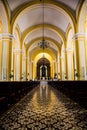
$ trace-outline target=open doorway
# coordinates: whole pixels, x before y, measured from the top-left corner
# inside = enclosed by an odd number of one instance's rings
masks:
[[[37,78],[41,80],[42,79],[47,79],[47,81],[50,77],[50,63],[48,59],[46,58],[41,58],[37,63]]]

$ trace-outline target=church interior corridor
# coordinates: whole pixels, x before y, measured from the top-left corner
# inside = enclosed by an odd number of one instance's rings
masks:
[[[29,93],[19,102],[9,110],[4,113],[0,118],[0,130],[87,130],[87,110],[83,108],[77,103],[68,98],[63,94],[56,89],[55,89],[51,86],[48,85],[47,82],[43,82],[35,88]]]
[[[58,80],[87,80],[87,0],[24,0],[18,0],[20,1],[14,0],[0,0],[0,81],[22,81],[39,80],[44,79],[48,80],[52,80],[56,78]]]
[[[87,0],[0,0],[0,130],[87,130]]]

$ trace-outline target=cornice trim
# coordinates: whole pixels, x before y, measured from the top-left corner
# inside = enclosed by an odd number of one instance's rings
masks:
[[[0,34],[0,40],[7,40],[8,39],[15,40],[15,39],[14,35],[13,35],[9,33],[4,33]]]
[[[83,38],[87,38],[87,33],[76,33],[73,37],[72,39],[75,40],[73,39]]]

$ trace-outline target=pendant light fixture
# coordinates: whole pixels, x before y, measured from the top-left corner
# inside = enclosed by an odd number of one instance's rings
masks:
[[[42,7],[43,11],[43,15],[42,13],[43,17],[42,29],[42,33],[43,37],[42,35],[42,40],[38,43],[39,47],[43,49],[43,53],[44,53],[44,49],[46,49],[49,45],[49,43],[45,40],[44,36],[45,38],[44,31],[44,0],[43,1],[43,9]]]

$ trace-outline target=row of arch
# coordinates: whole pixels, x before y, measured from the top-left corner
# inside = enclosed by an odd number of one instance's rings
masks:
[[[7,7],[6,6],[1,0],[0,3],[0,7],[2,10],[0,13],[0,79],[1,81],[6,80],[26,80],[35,79],[37,76],[37,68],[37,62],[42,58],[43,54],[41,47],[37,49],[37,43],[41,42],[42,36],[38,37],[36,37],[28,43],[27,42],[28,37],[35,31],[39,30],[38,29],[42,30],[42,25],[38,24],[30,27],[26,29],[27,30],[22,33],[22,35],[20,29],[17,23],[18,18],[21,17],[22,13],[28,8],[30,9],[35,6],[39,6],[39,2],[32,2],[19,9],[19,10],[16,14],[16,10],[12,15],[12,19],[11,17]],[[44,28],[49,30],[55,32],[55,35],[58,36],[58,40],[53,39],[53,37],[51,37],[45,36],[46,41],[50,42],[50,47],[45,50],[44,52],[44,56],[49,60],[51,68],[51,77],[53,78],[55,73],[57,73],[58,78],[62,80],[78,80],[76,79],[82,80],[86,80],[87,76],[87,1],[84,1],[77,18],[74,17],[73,14],[68,11],[65,7],[61,8],[61,5],[57,4],[54,3],[56,2],[53,2],[49,4],[49,1],[46,1],[47,6],[56,6],[56,9],[58,9],[62,10],[65,15],[69,18],[70,24],[65,35],[61,29],[53,25],[45,23]],[[11,25],[10,23],[11,20]]]

